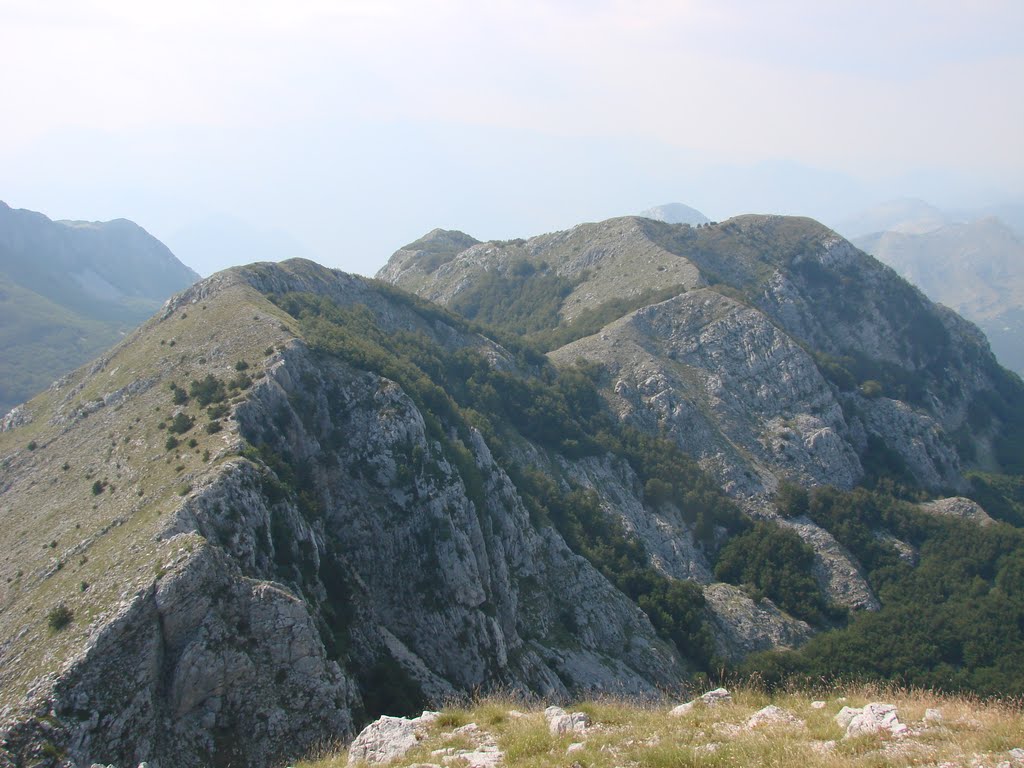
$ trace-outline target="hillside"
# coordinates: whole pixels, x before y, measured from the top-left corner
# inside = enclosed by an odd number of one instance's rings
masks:
[[[1000,363],[1024,375],[1024,242],[997,218],[986,218],[964,223],[947,224],[921,233],[886,231],[854,239],[856,245],[893,268],[902,276],[919,287],[933,300],[945,304],[976,324],[985,332]]]
[[[300,260],[230,269],[193,285],[112,350],[28,402],[0,430],[0,756],[16,764],[136,764],[173,754],[176,764],[276,766],[329,740],[346,740],[378,714],[409,714],[458,696],[503,691],[555,700],[612,694],[650,700],[720,672],[758,669],[769,682],[843,675],[1006,695],[1024,693],[1022,484],[1009,474],[964,475],[964,468],[1019,471],[1020,381],[999,369],[975,328],[929,302],[890,271],[808,219],[746,217],[698,228],[627,217],[521,241],[483,244],[466,235],[437,230],[398,252],[384,273],[466,313],[461,316],[381,281],[355,277]]]
[[[167,248],[137,225],[125,220],[106,222],[53,221],[39,213],[11,208],[0,202],[0,360],[0,412],[5,412],[50,384],[55,379],[96,356],[157,310],[167,297],[194,282],[199,276],[180,263]]]

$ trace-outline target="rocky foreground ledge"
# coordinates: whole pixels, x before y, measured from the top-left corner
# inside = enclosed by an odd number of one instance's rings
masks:
[[[718,689],[671,708],[608,700],[566,708],[517,705],[515,701],[491,699],[472,707],[427,711],[414,718],[384,716],[365,727],[347,749],[295,764],[295,768],[355,768],[387,765],[414,768],[494,768],[523,765],[580,768],[612,768],[616,766],[724,765],[823,766],[930,766],[934,768],[1011,768],[1024,765],[1024,720],[1018,703],[990,702],[918,692],[842,691],[818,698],[797,694],[767,695],[756,691]]]

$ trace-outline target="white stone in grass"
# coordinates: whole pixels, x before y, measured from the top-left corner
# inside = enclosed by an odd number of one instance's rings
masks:
[[[585,749],[585,744],[581,742],[576,742],[569,744],[566,750],[566,755],[571,754]]]
[[[924,712],[923,721],[927,723],[940,723],[944,720],[942,713],[939,709],[929,708]]]
[[[364,728],[352,743],[349,750],[348,766],[353,766],[362,763],[377,764],[390,762],[403,756],[418,743],[413,720],[384,715]]]
[[[867,705],[849,721],[844,738],[848,738],[887,731],[894,736],[903,736],[909,734],[909,728],[904,724],[899,722],[896,707],[891,704],[874,702]]]
[[[754,729],[762,727],[774,727],[781,726],[804,727],[805,723],[791,713],[775,705],[769,705],[754,714],[747,720],[747,729]]]
[[[563,708],[553,706],[547,708],[544,714],[549,726],[549,732],[553,735],[561,735],[567,733],[584,733],[591,723],[589,716],[583,712],[567,713]]]
[[[720,688],[710,691],[691,701],[677,706],[669,711],[669,715],[678,717],[689,713],[698,703],[707,706],[716,706],[723,703],[727,703],[733,701],[730,692],[724,688]]]
[[[854,718],[862,713],[863,708],[855,708],[844,706],[834,717],[835,722],[842,728],[846,729]]]
[[[826,702],[821,700],[818,700],[811,702],[811,708],[816,710],[826,708]]]

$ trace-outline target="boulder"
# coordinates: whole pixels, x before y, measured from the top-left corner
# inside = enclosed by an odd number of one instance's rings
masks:
[[[686,714],[699,704],[707,706],[716,706],[723,703],[728,703],[732,701],[731,695],[727,689],[723,688],[719,688],[708,692],[695,699],[674,708],[668,713],[672,716],[682,716]]]
[[[584,733],[591,722],[589,716],[583,712],[568,713],[560,707],[553,706],[547,708],[544,714],[549,726],[549,730],[552,735],[560,735],[568,733]]]
[[[895,736],[905,735],[909,732],[909,728],[898,720],[897,711],[894,705],[882,703],[871,703],[858,710],[846,707],[836,716],[836,721],[842,726],[841,715],[847,722],[844,738],[852,738],[857,736],[887,732]]]
[[[364,728],[352,743],[349,749],[348,765],[353,766],[360,763],[375,764],[383,764],[402,757],[417,744],[416,725],[412,720],[384,715]]]

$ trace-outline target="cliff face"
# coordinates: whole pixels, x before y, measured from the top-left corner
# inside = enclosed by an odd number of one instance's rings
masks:
[[[387,274],[394,280],[437,281],[427,292],[451,301],[497,270],[526,288],[523,296],[556,296],[555,331],[620,306],[613,320],[543,356],[480,334],[465,320],[384,284],[297,261],[230,269],[192,286],[106,356],[60,381],[6,419],[0,435],[0,723],[0,756],[14,764],[84,763],[276,766],[330,740],[343,740],[371,715],[406,712],[462,694],[508,689],[554,698],[596,691],[649,696],[680,687],[699,666],[803,643],[815,629],[739,578],[720,584],[719,554],[742,535],[761,535],[749,518],[767,519],[800,560],[809,589],[834,607],[874,611],[880,605],[853,553],[806,515],[778,521],[774,497],[781,480],[851,487],[867,475],[883,449],[923,486],[955,486],[963,480],[950,432],[960,429],[979,393],[999,394],[998,370],[968,324],[938,310],[864,255],[807,222],[751,219],[699,230],[629,218],[509,244],[478,243],[462,234],[435,232],[397,255]],[[995,463],[1002,420],[996,404],[970,444]],[[623,306],[603,292],[616,282],[607,272],[628,271],[634,278]],[[832,280],[850,279],[856,302],[827,298]],[[665,287],[649,280],[666,272],[675,296],[646,301]],[[912,557],[914,548],[879,530],[879,539]],[[830,621],[805,612],[818,629]]]
[[[419,329],[444,348],[481,350],[500,368],[513,366],[507,352],[485,338],[424,318],[360,280],[304,263],[222,273],[186,292],[110,356],[56,385],[19,414],[21,425],[4,432],[4,519],[22,534],[4,561],[2,684],[7,756],[14,760],[65,754],[80,764],[95,761],[123,764],[173,755],[177,764],[274,764],[327,739],[343,739],[366,713],[415,707],[471,691],[517,689],[555,698],[591,689],[645,695],[681,683],[692,667],[657,635],[645,614],[550,528],[533,523],[522,499],[478,432],[470,434],[455,462],[450,447],[429,436],[422,413],[396,382],[313,353],[292,332],[291,319],[256,292],[301,290],[345,304],[368,306],[384,329]],[[205,407],[198,389],[187,399],[181,393],[208,375],[228,391]],[[70,625],[56,629],[49,617],[59,604],[71,611]],[[177,415],[195,422],[174,436]]]

